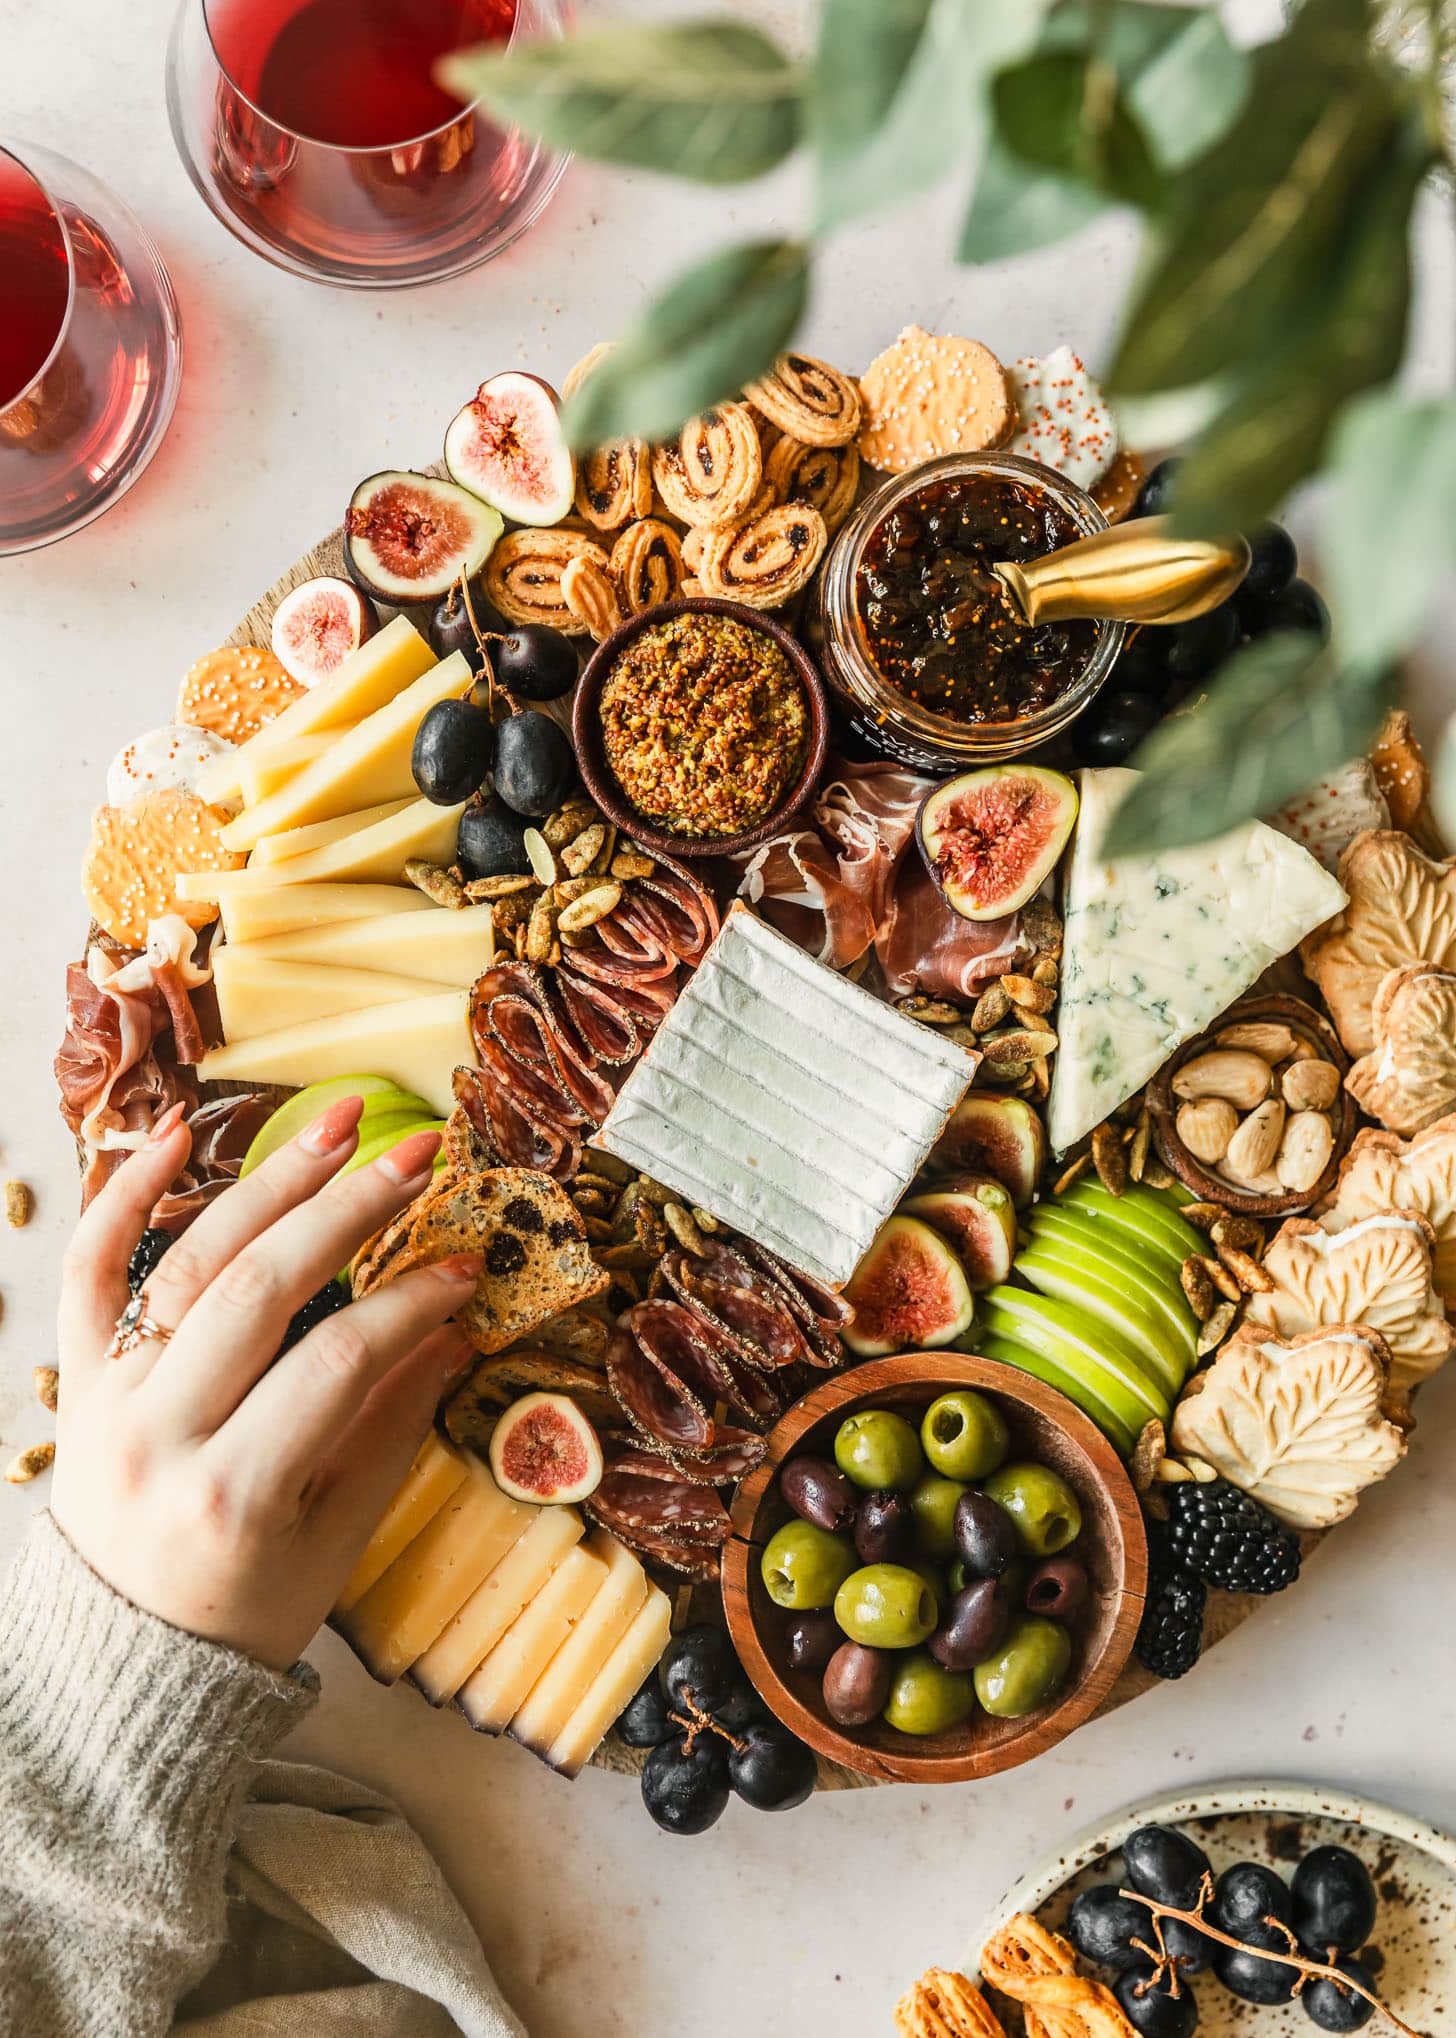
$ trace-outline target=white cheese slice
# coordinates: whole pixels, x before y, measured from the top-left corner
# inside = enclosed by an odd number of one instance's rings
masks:
[[[469,988],[494,959],[493,914],[489,903],[449,910],[437,909],[424,916],[415,910],[372,918],[352,919],[280,932],[246,942],[253,952],[275,960],[404,973],[434,983]]]
[[[344,882],[327,884],[277,885],[231,894],[220,903],[223,929],[228,942],[250,942],[298,930],[317,930],[342,922],[364,919],[378,920],[428,911],[440,918],[442,910],[413,886]]]
[[[606,1532],[597,1532],[588,1546],[606,1565],[607,1577],[566,1641],[544,1669],[510,1722],[510,1735],[543,1757],[576,1711],[648,1597],[651,1586],[637,1558]]]
[[[1048,1122],[1051,1147],[1063,1153],[1143,1085],[1181,1043],[1206,1028],[1270,966],[1345,904],[1345,891],[1304,848],[1262,823],[1250,823],[1206,844],[1110,862],[1099,853],[1105,825],[1137,774],[1109,768],[1081,773],[1081,801],[1064,896],[1064,944]]]
[[[470,1723],[477,1731],[499,1734],[568,1638],[606,1580],[607,1565],[601,1556],[580,1545],[569,1550],[538,1593],[458,1691],[458,1702]]]
[[[453,1076],[456,1066],[474,1066],[475,1052],[467,1021],[468,992],[457,989],[339,1014],[227,1044],[210,1051],[197,1067],[201,1079],[280,1084],[293,1088],[360,1072],[386,1076],[401,1088],[421,1096],[444,1118],[454,1107]]]
[[[334,1611],[336,1616],[346,1615],[430,1521],[466,1477],[466,1461],[459,1453],[432,1431],[426,1437],[405,1478],[371,1536],[337,1600]]]
[[[666,1594],[654,1586],[639,1612],[543,1756],[549,1766],[574,1779],[659,1659],[671,1635],[671,1604]]]
[[[830,971],[741,906],[736,908],[628,1079],[594,1143],[630,1162],[822,1281],[846,1280],[920,1166],[973,1075],[977,1058]]]
[[[337,1014],[432,994],[436,987],[428,982],[383,971],[283,961],[259,955],[253,947],[222,944],[212,951],[213,977],[224,1040],[234,1042]]]
[[[451,1698],[542,1588],[570,1549],[582,1539],[586,1524],[572,1506],[544,1506],[523,1535],[475,1591],[410,1671],[411,1679],[436,1706]]]

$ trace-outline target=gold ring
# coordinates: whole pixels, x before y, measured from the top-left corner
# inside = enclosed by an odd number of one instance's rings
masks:
[[[119,1317],[105,1355],[109,1359],[115,1359],[130,1352],[146,1338],[165,1342],[173,1334],[171,1328],[158,1322],[147,1313],[145,1289],[132,1297]]]

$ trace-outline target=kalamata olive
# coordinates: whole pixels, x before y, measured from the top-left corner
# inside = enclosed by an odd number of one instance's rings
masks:
[[[984,1492],[972,1490],[960,1498],[954,1511],[953,1526],[956,1547],[971,1574],[981,1577],[998,1577],[1017,1554],[1020,1546],[1016,1529],[1009,1514]]]
[[[788,1624],[786,1630],[786,1657],[791,1668],[817,1674],[822,1673],[843,1641],[843,1636],[831,1609],[825,1608],[797,1614]]]
[[[914,1549],[915,1519],[907,1496],[888,1489],[879,1489],[863,1496],[855,1516],[853,1534],[856,1550],[864,1564],[906,1561]]]
[[[789,1460],[780,1471],[780,1489],[784,1500],[797,1515],[819,1527],[834,1532],[846,1531],[855,1519],[857,1502],[855,1494],[844,1474],[827,1460],[803,1454]]]
[[[837,1724],[850,1727],[865,1725],[882,1711],[888,1698],[895,1660],[890,1652],[850,1641],[843,1643],[835,1652],[824,1673],[823,1693],[826,1709]]]
[[[1089,1590],[1089,1579],[1084,1566],[1074,1557],[1054,1557],[1041,1562],[1032,1572],[1025,1588],[1024,1603],[1029,1611],[1065,1620],[1076,1614],[1086,1602]]]
[[[940,1625],[927,1644],[932,1655],[946,1670],[970,1671],[994,1651],[1004,1635],[1009,1619],[1009,1604],[997,1580],[981,1578],[953,1597]]]

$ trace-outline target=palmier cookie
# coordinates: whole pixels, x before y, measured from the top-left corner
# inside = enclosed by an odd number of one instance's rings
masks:
[[[783,606],[808,584],[826,549],[829,536],[822,516],[812,506],[793,504],[774,507],[754,519],[706,534],[698,575],[706,595],[736,600],[754,608],[773,609]]]
[[[674,528],[659,519],[645,518],[630,525],[617,536],[611,552],[611,570],[618,587],[623,607],[628,614],[636,614],[677,597],[684,574],[683,544]]]
[[[564,569],[575,558],[590,558],[605,571],[610,564],[605,550],[583,534],[560,528],[525,528],[508,533],[497,541],[486,565],[484,578],[487,596],[502,616],[515,625],[540,624],[571,634],[582,634],[587,626],[573,613],[562,592],[561,579]]]
[[[782,354],[771,373],[750,384],[744,393],[766,418],[783,433],[805,445],[836,446],[852,442],[860,428],[862,415],[861,391],[853,379],[823,361],[801,354]]]
[[[578,462],[575,506],[582,518],[599,530],[614,531],[636,518],[646,517],[652,508],[653,490],[650,448],[640,439],[628,439],[593,451]]]
[[[785,435],[776,442],[766,461],[765,474],[778,503],[805,503],[820,511],[831,537],[843,522],[855,502],[861,464],[857,449],[851,445],[836,447],[807,446]]]
[[[567,560],[560,577],[561,596],[579,628],[600,643],[619,626],[624,617],[617,582],[610,568],[584,553]]]
[[[1017,425],[1017,411],[1008,372],[981,342],[957,337],[933,335],[912,325],[870,365],[860,380],[865,415],[858,442],[862,457],[877,469],[896,473],[949,453],[983,451],[1001,444]]]
[[[687,422],[675,442],[654,452],[652,464],[655,484],[669,513],[689,525],[724,526],[741,516],[753,501],[762,481],[762,454],[751,412],[742,404],[726,403]]]
[[[567,372],[562,385],[562,399],[570,398],[599,364],[604,359],[613,351],[614,342],[598,342]]]

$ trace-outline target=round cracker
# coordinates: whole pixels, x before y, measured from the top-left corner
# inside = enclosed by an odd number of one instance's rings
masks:
[[[93,814],[92,835],[82,869],[83,890],[93,918],[111,937],[135,949],[145,947],[149,923],[165,914],[178,914],[193,928],[205,927],[218,917],[218,905],[210,901],[178,901],[174,891],[178,872],[235,870],[244,866],[247,857],[226,848],[221,839],[225,820],[193,794],[167,790],[143,796],[120,807],[102,806]]]
[[[180,686],[176,719],[185,724],[205,728],[233,743],[243,743],[306,691],[288,673],[272,651],[251,645],[222,647],[198,660],[186,674]]]
[[[1121,448],[1106,472],[1090,492],[1110,523],[1116,523],[1127,517],[1133,508],[1148,472],[1147,464],[1140,454]]]
[[[881,471],[901,472],[934,458],[953,453],[986,451],[1002,443],[1016,426],[1017,412],[1007,371],[994,354],[979,341],[946,335],[934,335],[911,325],[874,361],[859,379],[865,417],[857,440],[862,458]]]

